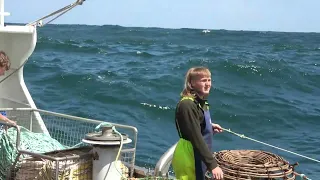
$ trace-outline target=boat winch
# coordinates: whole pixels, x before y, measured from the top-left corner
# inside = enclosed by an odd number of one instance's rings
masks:
[[[99,125],[96,129],[100,131],[86,134],[84,139],[82,141],[93,146],[92,152],[93,154],[93,167],[92,176],[93,180],[100,180],[109,179],[120,180],[124,175],[121,169],[121,161],[118,160],[123,145],[132,142],[132,140],[126,134],[122,134],[117,131],[113,125],[106,123],[104,123]]]

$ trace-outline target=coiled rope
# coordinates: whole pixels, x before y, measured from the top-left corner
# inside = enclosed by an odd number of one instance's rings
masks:
[[[320,160],[315,159],[304,155],[302,155],[298,153],[294,152],[278,147],[261,141],[248,137],[243,134],[240,134],[235,132],[230,129],[221,128],[225,131],[232,134],[244,139],[246,139],[262,144],[276,149],[281,150],[285,152],[293,154],[310,160],[315,162],[320,163]],[[301,179],[310,180],[306,175],[302,174],[295,173],[295,175],[301,176],[300,177]]]

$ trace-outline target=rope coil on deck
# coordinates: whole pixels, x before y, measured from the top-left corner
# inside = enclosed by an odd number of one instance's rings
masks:
[[[276,149],[281,150],[288,153],[296,155],[302,157],[306,159],[312,160],[312,161],[320,163],[320,160],[315,159],[310,157],[293,152],[276,146],[260,141],[257,140],[246,136],[244,134],[240,134],[232,131],[233,130],[222,128],[224,131],[229,132],[229,133],[237,136],[241,138],[250,140],[267,146],[272,147]],[[299,174],[299,173],[293,171],[293,176],[299,177],[303,180],[311,180],[311,179],[307,177],[307,176],[303,174]],[[282,159],[283,160],[280,156],[274,155]],[[243,179],[238,179],[241,180]],[[292,179],[287,179],[290,180]]]
[[[294,170],[294,166],[291,165],[285,160],[281,157],[272,153],[258,150],[225,150],[219,152],[215,154],[218,163],[222,170],[223,170],[225,179],[228,180],[238,179],[239,180],[247,180],[257,178],[266,178],[270,179],[275,178],[282,178],[288,180],[294,180],[296,176],[295,177]]]

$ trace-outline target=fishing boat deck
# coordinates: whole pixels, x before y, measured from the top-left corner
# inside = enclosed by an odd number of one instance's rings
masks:
[[[18,154],[18,158],[13,164],[12,162],[2,163],[1,164],[9,164],[13,166],[6,166],[5,172],[11,172],[9,177],[16,177],[28,174],[26,170],[31,170],[29,169],[38,170],[32,177],[43,173],[43,167],[51,169],[50,177],[55,177],[73,168],[77,168],[72,171],[85,172],[92,168],[92,160],[96,156],[90,152],[91,146],[81,142],[87,133],[95,132],[98,124],[105,123],[105,121],[103,121],[77,117],[43,110],[28,108],[2,108],[0,111],[5,112],[7,116],[16,121],[19,126],[17,140],[13,142],[17,144],[16,148],[10,150],[15,151],[13,154]],[[137,137],[137,130],[135,127],[111,123],[109,123],[116,127],[119,132],[127,134],[133,141],[132,143],[123,145],[121,152],[120,159],[122,163],[122,170],[127,177],[132,177],[135,171],[134,167]],[[33,122],[37,118],[41,118],[45,125],[49,136],[61,144],[64,148],[57,151],[46,147],[42,144],[38,144],[45,142],[39,139],[39,142],[30,141],[30,135],[35,135],[27,132],[33,132]],[[41,153],[32,152],[29,148],[35,148],[35,147],[44,149]],[[36,138],[44,137],[42,133],[36,133],[40,136]],[[51,150],[46,153],[45,149]],[[18,127],[10,127],[14,129]],[[85,173],[82,175],[86,175],[89,173]],[[0,149],[3,148],[3,143]],[[0,164],[0,169],[3,168]],[[90,177],[84,179],[91,179]]]

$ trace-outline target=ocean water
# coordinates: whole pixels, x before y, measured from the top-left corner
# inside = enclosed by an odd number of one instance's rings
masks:
[[[48,25],[38,29],[38,43],[34,52],[25,66],[24,73],[26,84],[38,108],[83,117],[103,120],[135,126],[139,129],[136,164],[152,169],[162,154],[178,140],[174,122],[174,109],[183,86],[184,75],[189,68],[195,66],[208,66],[212,72],[213,85],[209,99],[213,121],[224,127],[258,140],[320,160],[320,33],[297,33],[212,30],[209,34],[197,29],[134,28],[115,26]],[[278,154],[292,163],[299,162],[298,171],[316,180],[320,173],[319,163],[238,137],[226,132],[214,136],[214,151],[229,149],[258,149]]]

